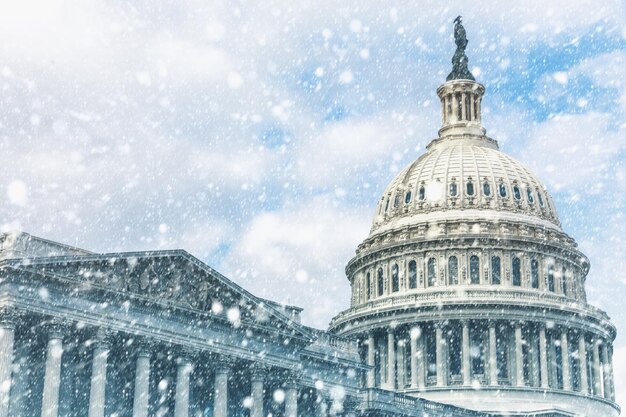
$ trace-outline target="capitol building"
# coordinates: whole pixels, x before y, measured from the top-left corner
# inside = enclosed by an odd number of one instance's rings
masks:
[[[0,235],[0,417],[326,417],[330,416],[457,417],[617,417],[621,411],[615,401],[612,360],[616,330],[606,313],[587,303],[585,285],[590,263],[572,238],[563,231],[554,202],[540,180],[519,162],[500,151],[498,142],[486,135],[481,112],[484,88],[467,69],[465,30],[457,18],[452,72],[436,91],[441,103],[441,129],[422,155],[396,175],[378,200],[369,236],[357,247],[345,270],[352,290],[348,308],[334,316],[327,330],[314,329],[300,323],[300,308],[257,297],[182,249],[116,253],[96,253],[19,232]]]

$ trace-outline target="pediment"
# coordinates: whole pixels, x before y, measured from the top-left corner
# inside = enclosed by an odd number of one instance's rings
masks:
[[[316,337],[302,326],[281,312],[276,304],[255,296],[233,282],[212,268],[183,250],[167,251],[133,252],[61,257],[49,257],[9,260],[4,262],[11,268],[55,279],[66,284],[77,286],[83,293],[89,289],[110,291],[120,295],[127,294],[148,302],[178,307],[184,310],[208,315],[217,320],[228,322],[235,328],[245,326],[289,333],[293,338],[311,341]]]

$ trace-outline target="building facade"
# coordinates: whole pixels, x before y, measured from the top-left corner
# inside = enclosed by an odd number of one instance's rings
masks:
[[[620,415],[614,396],[611,350],[616,331],[605,313],[586,303],[584,283],[590,265],[573,240],[562,230],[553,201],[540,181],[524,166],[501,152],[496,141],[487,137],[481,121],[481,102],[484,90],[467,69],[465,32],[457,19],[452,73],[437,92],[442,104],[442,127],[424,154],[397,175],[379,199],[370,234],[345,268],[352,288],[351,307],[334,317],[327,332],[300,324],[300,309],[256,297],[183,250],[99,254],[17,232],[0,236],[0,416],[47,417],[186,417],[407,416],[422,417],[571,416],[608,417]]]

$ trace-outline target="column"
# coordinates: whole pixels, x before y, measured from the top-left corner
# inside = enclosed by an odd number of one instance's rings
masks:
[[[175,410],[174,417],[188,417],[189,413],[189,387],[190,375],[192,371],[191,356],[190,352],[183,351],[177,359],[177,372],[175,390]]]
[[[570,356],[568,340],[567,333],[567,329],[563,328],[561,331],[561,352],[562,366],[563,388],[565,390],[571,390],[570,364]]]
[[[443,335],[442,323],[436,323],[435,327],[436,345],[436,376],[437,386],[441,387],[445,385],[444,370],[444,362]]]
[[[264,387],[265,369],[262,367],[257,365],[252,369],[251,382],[251,394],[253,402],[250,412],[250,417],[263,417],[264,415],[263,405],[264,395]]]
[[[389,390],[394,390],[396,386],[395,382],[396,378],[395,367],[395,344],[394,331],[390,328],[387,333],[388,349],[388,370],[387,385]]]
[[[285,386],[285,417],[298,417],[298,411],[297,407],[298,401],[298,379],[294,376],[290,376]]]
[[[406,384],[405,374],[406,366],[406,346],[405,339],[401,338],[398,342],[397,347],[397,362],[396,360],[397,366],[397,389],[404,389]]]
[[[608,355],[608,343],[605,341],[603,341],[601,350],[603,371],[603,386],[604,398],[611,399],[611,376],[610,378],[611,373]]]
[[[466,102],[465,97],[466,99],[466,93],[461,93],[461,120],[467,120],[466,113]]]
[[[601,369],[599,349],[599,345],[600,341],[594,336],[593,345],[593,361],[594,383],[594,394],[598,396],[602,396],[602,390]]]
[[[370,332],[368,335],[368,339],[367,346],[368,344],[367,353],[367,365],[371,367],[367,372],[367,388],[373,388],[375,385],[375,342],[374,333]]]
[[[467,386],[471,385],[471,358],[470,349],[469,326],[467,320],[463,320],[462,323],[462,372],[463,384]]]
[[[545,325],[542,324],[539,329],[539,347],[540,363],[541,383],[541,387],[545,389],[549,388],[548,369],[548,363],[546,339],[546,332]]]
[[[228,405],[228,381],[230,369],[230,362],[219,362],[215,368],[214,389],[214,410],[213,417],[227,417]]]
[[[92,364],[92,371],[89,404],[89,417],[104,417],[107,360],[109,351],[109,333],[104,329],[99,329],[95,337]]]
[[[418,336],[422,335],[418,326],[410,330],[410,352],[411,384],[411,388],[416,389],[418,386]]]
[[[489,321],[489,384],[493,386],[498,385],[498,375],[497,352],[496,327],[495,321]]]
[[[0,417],[7,417],[9,412],[10,395],[12,380],[12,367],[14,352],[14,343],[16,314],[12,309],[4,308],[0,312]]]
[[[524,386],[523,359],[523,355],[522,344],[523,344],[521,323],[516,321],[515,326],[515,348],[516,370],[516,386],[520,387]]]
[[[63,328],[57,324],[53,324],[48,329],[48,341],[46,355],[46,359],[43,391],[42,400],[42,408],[41,417],[57,417],[58,413],[62,357],[63,351],[62,336]]]
[[[586,347],[585,334],[581,331],[579,332],[578,345],[579,368],[580,372],[580,384],[581,392],[587,394],[589,391],[588,377],[587,368],[587,358]]]
[[[320,391],[318,391],[318,395],[316,401],[316,414],[315,412],[316,417],[328,417],[328,405],[327,400],[324,394]]]
[[[610,391],[610,399],[615,402],[615,388],[614,371],[612,358],[613,356],[613,349],[612,344],[608,344],[610,345],[607,345],[608,351],[608,361],[609,369]]]
[[[357,415],[356,410],[357,412],[357,408],[360,403],[358,397],[346,397],[344,400],[343,404],[344,412],[344,417],[356,417]]]
[[[151,348],[145,343],[138,346],[136,360],[135,386],[133,404],[133,417],[148,417],[149,397],[150,360],[151,354]]]

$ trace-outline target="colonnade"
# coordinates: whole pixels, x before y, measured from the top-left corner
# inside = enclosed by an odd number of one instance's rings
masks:
[[[615,397],[613,382],[612,349],[610,342],[589,332],[538,322],[494,320],[449,320],[442,322],[426,322],[374,330],[363,336],[364,360],[371,367],[367,374],[365,383],[367,387],[379,387],[392,390],[417,390],[444,387],[492,386],[531,387],[575,392],[602,397],[614,401]]]
[[[235,372],[244,375],[247,386],[240,387],[242,392],[250,392],[249,401],[243,401],[243,407],[249,408],[250,417],[262,417],[268,414],[266,398],[272,398],[271,390],[280,387],[284,394],[280,415],[290,417],[315,413],[316,417],[326,417],[331,408],[327,403],[330,398],[319,389],[316,412],[298,412],[300,391],[305,389],[299,374],[287,369],[269,367],[257,362],[239,360],[223,355],[205,354],[182,347],[168,347],[173,354],[175,366],[173,402],[173,417],[190,417],[190,382],[195,370],[210,359],[209,368],[213,375],[213,387],[206,386],[208,396],[212,396],[213,417],[227,417],[233,401],[242,402],[241,395],[230,398],[229,381]],[[44,417],[55,417],[59,415],[64,380],[62,377],[66,340],[73,340],[70,328],[58,322],[45,326],[43,380],[40,401],[29,398],[29,404],[41,404],[41,413],[30,413]],[[121,339],[105,329],[95,329],[87,343],[91,352],[89,356],[91,370],[90,381],[85,381],[88,387],[88,417],[104,417],[107,400],[107,378],[116,365],[110,361],[113,344],[119,343]],[[128,357],[134,361],[134,373],[127,377],[133,380],[132,417],[147,417],[153,413],[151,401],[152,390],[156,389],[154,377],[151,373],[157,360],[158,344],[147,339],[135,339],[128,350]],[[12,373],[16,335],[16,322],[4,313],[0,321],[0,417],[9,417],[12,391]],[[349,400],[342,409],[343,416],[353,416],[355,407],[349,408]]]

